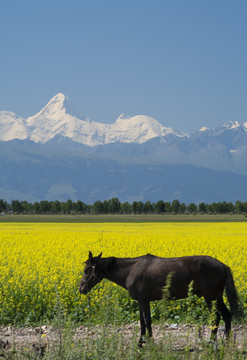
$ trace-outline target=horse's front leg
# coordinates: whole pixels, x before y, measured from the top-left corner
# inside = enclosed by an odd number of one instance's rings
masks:
[[[150,305],[149,301],[146,302],[140,301],[139,300],[140,317],[141,333],[141,337],[139,343],[139,344],[141,347],[144,342],[144,341],[142,337],[146,334],[146,329],[147,329],[149,337],[152,337],[151,317],[150,310]]]

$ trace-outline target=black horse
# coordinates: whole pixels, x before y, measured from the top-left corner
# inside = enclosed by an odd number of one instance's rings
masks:
[[[216,301],[216,317],[214,327],[212,331],[211,337],[215,339],[221,315],[225,323],[226,336],[231,329],[231,323],[232,315],[237,317],[241,316],[241,308],[231,272],[229,267],[218,260],[209,256],[192,256],[173,258],[163,258],[147,254],[147,255],[134,258],[118,258],[112,257],[106,258],[102,258],[102,253],[95,258],[90,251],[89,256],[84,270],[84,274],[79,287],[80,293],[86,294],[98,283],[104,278],[111,280],[129,291],[130,296],[139,302],[140,315],[141,335],[140,344],[142,344],[142,337],[148,329],[149,336],[152,336],[150,309],[150,301],[163,299],[164,295],[164,287],[168,288],[169,298],[176,299],[187,298],[190,286],[192,284],[191,292],[200,297],[204,297],[210,310],[212,309],[212,301]],[[231,313],[223,302],[223,294],[225,288],[230,307]],[[169,283],[167,286],[167,279],[169,279]]]

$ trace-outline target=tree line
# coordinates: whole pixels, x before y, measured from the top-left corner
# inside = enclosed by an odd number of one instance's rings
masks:
[[[54,201],[43,201],[31,203],[24,201],[14,200],[10,203],[0,198],[0,206],[1,214],[82,214],[154,214],[226,214],[240,214],[247,213],[247,202],[236,201],[235,203],[225,201],[209,204],[201,202],[199,204],[191,203],[187,205],[184,203],[180,203],[178,199],[171,202],[160,200],[155,203],[148,201],[144,202],[140,201],[134,201],[133,203],[125,202],[121,203],[118,198],[112,198],[112,199],[101,201],[99,200],[89,205],[79,200],[77,201],[73,201],[69,199],[65,202],[56,200]]]

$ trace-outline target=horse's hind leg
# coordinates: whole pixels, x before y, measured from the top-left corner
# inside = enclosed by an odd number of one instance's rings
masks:
[[[217,301],[217,306],[220,313],[225,323],[225,331],[227,338],[229,335],[229,333],[231,329],[231,321],[232,317],[231,313],[226,306],[224,302],[222,297],[220,297]]]
[[[143,314],[142,309],[139,303],[140,316],[140,320],[141,332],[141,336],[144,336],[146,333],[146,328]]]
[[[220,320],[220,314],[217,302],[216,303],[216,308],[214,316],[213,325],[212,323],[213,328],[211,332],[211,340],[215,340],[216,338],[217,333]],[[211,313],[213,309],[212,306],[212,302],[206,299],[205,298],[208,307],[210,311]]]
[[[148,331],[148,333],[151,338],[152,336],[151,317],[150,310],[150,306],[149,302],[139,302],[140,314],[141,333],[141,337],[139,343],[141,346],[143,342],[142,337],[142,336],[146,334],[146,328]]]

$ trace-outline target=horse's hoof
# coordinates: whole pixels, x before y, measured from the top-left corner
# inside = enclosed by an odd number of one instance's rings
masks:
[[[139,348],[143,348],[143,346],[147,343],[143,340],[139,340],[138,345]]]

